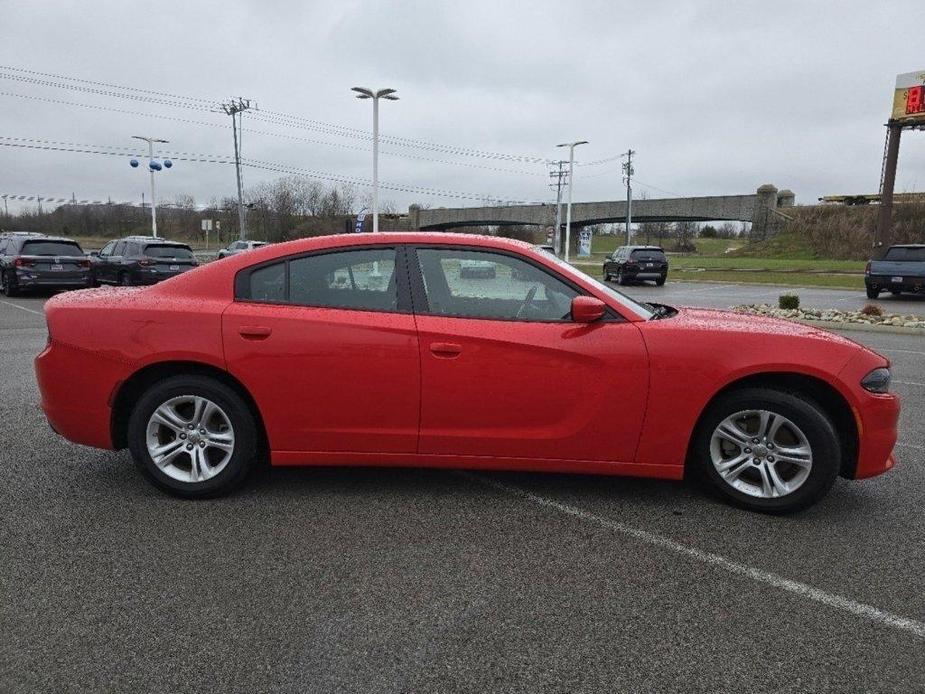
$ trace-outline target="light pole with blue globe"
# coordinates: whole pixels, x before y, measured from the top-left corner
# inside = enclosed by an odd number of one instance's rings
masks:
[[[158,235],[157,231],[156,210],[155,179],[155,173],[164,169],[170,169],[172,166],[172,160],[166,159],[159,161],[154,158],[154,143],[167,143],[167,140],[142,136],[133,136],[134,139],[139,139],[147,142],[149,146],[149,155],[148,168],[150,172],[151,192],[151,210],[152,236],[156,238]],[[139,163],[138,159],[132,158],[129,164],[134,168],[139,168]]]

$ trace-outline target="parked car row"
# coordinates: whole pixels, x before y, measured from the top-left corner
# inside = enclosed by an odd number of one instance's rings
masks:
[[[152,236],[131,236],[110,241],[99,251],[85,252],[78,242],[72,239],[22,231],[0,232],[0,290],[7,296],[14,296],[22,291],[45,289],[79,289],[107,284],[127,286],[154,284],[187,271],[199,265],[190,245]],[[218,253],[219,259],[264,246],[266,241],[234,241]]]

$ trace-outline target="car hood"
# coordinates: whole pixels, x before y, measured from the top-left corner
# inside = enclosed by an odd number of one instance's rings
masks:
[[[692,330],[700,329],[715,332],[779,335],[808,339],[841,347],[853,347],[873,352],[866,347],[847,338],[822,328],[790,320],[771,317],[754,315],[719,309],[695,308],[682,307],[677,309],[679,313],[672,318],[664,319],[666,323],[671,322],[680,327]]]

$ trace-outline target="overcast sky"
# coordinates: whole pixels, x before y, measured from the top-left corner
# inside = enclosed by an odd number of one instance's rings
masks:
[[[925,2],[754,2],[480,1],[257,0],[228,2],[2,1],[1,65],[215,101],[238,95],[254,99],[262,111],[245,119],[244,156],[254,159],[367,180],[371,179],[371,145],[354,131],[267,121],[267,110],[363,131],[371,130],[371,105],[351,97],[350,86],[393,87],[401,100],[381,104],[381,134],[479,151],[545,159],[559,158],[558,142],[586,139],[577,156],[585,164],[636,149],[637,195],[750,193],[766,181],[794,191],[800,204],[824,194],[876,192],[895,75],[925,68]],[[10,75],[58,82],[62,80],[3,69],[0,73],[0,136],[132,148],[135,133],[169,139],[168,150],[229,156],[233,149],[229,117],[215,113],[64,89],[10,79]],[[382,144],[380,179],[386,183],[529,201],[550,199],[545,164]],[[148,185],[147,175],[128,166],[129,157],[1,147],[0,193],[138,201]],[[178,161],[172,170],[157,175],[160,199],[190,193],[200,204],[235,193],[233,166]],[[575,200],[623,199],[619,162],[576,167]],[[904,133],[896,191],[925,190],[925,132]],[[440,206],[472,205],[478,200],[383,190],[382,197],[405,209],[411,201]],[[277,175],[263,170],[245,169],[246,185]],[[22,95],[113,109],[53,103]]]

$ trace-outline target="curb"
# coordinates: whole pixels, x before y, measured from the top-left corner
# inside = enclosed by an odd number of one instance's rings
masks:
[[[857,323],[849,323],[792,318],[787,320],[791,320],[795,322],[814,327],[818,327],[834,331],[888,333],[906,335],[925,336],[925,328],[911,328],[900,326]]]

